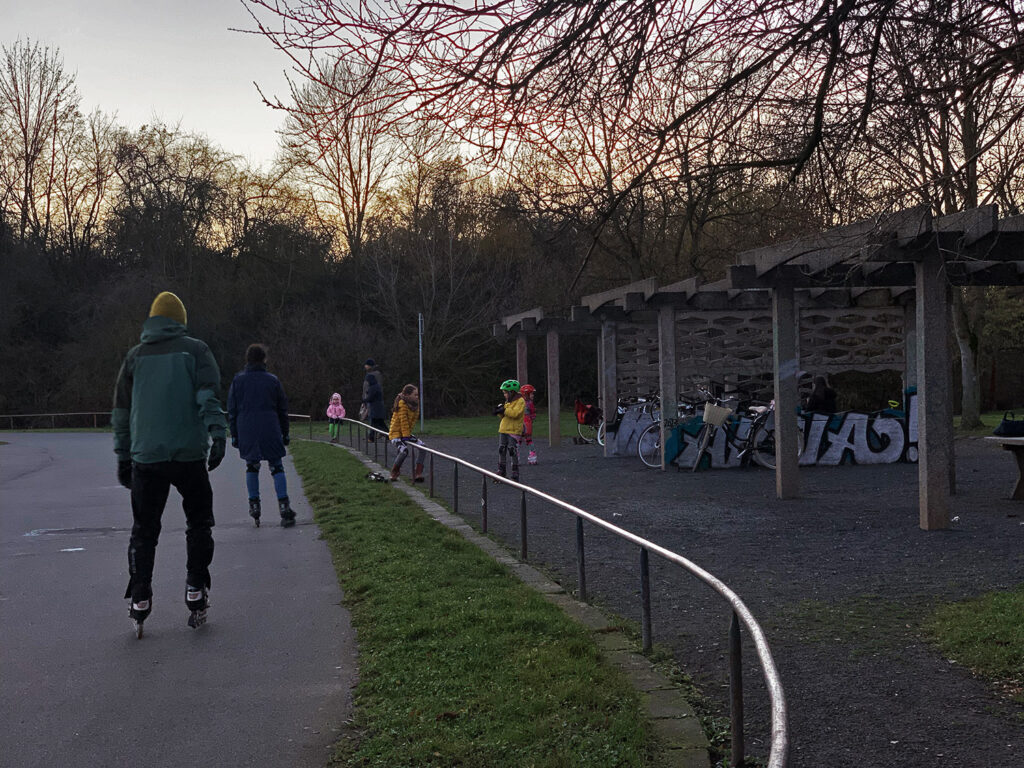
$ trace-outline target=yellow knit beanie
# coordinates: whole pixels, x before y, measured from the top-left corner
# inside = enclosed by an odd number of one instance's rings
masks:
[[[183,325],[187,325],[187,316],[185,308],[182,302],[174,293],[164,291],[160,293],[152,303],[149,315],[150,317],[159,316],[165,317],[173,320]]]

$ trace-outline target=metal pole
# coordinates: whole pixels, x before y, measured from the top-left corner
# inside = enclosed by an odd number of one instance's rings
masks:
[[[482,478],[481,514],[481,527],[483,533],[487,533],[488,527],[488,519],[487,496],[488,480],[485,474]]]
[[[652,649],[651,615],[649,565],[649,555],[646,548],[641,548],[640,564],[641,576],[642,625],[642,645],[644,653],[649,653]]]
[[[424,323],[423,314],[419,312],[418,317],[419,353],[419,393],[420,431],[424,432],[424,387],[423,364],[423,349]]]
[[[584,542],[583,519],[577,516],[576,519],[576,547],[578,570],[578,594],[581,601],[586,602],[587,598],[584,547]]]
[[[434,454],[431,452],[429,463],[429,497],[433,498],[435,494],[435,488],[434,481],[435,477],[434,472]]]
[[[731,619],[729,637],[730,696],[731,700],[731,766],[737,768],[744,765],[744,725],[741,642],[741,632],[738,617],[734,610]]]
[[[453,508],[454,514],[458,515],[459,511],[458,473],[458,464],[453,464]]]
[[[313,438],[313,430],[312,417],[310,417],[309,422],[309,439],[312,440]]]
[[[522,491],[521,496],[520,524],[521,532],[521,560],[526,563],[528,550],[527,545],[527,500],[526,491]]]

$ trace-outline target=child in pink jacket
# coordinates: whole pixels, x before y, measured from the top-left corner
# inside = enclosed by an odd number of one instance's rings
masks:
[[[339,393],[333,393],[328,407],[326,413],[329,420],[329,425],[328,429],[331,443],[338,443],[341,421],[347,415]]]

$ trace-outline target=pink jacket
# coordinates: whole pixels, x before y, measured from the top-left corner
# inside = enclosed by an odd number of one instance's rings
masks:
[[[338,393],[333,393],[331,399],[331,401],[326,412],[328,418],[345,418],[346,414],[345,408],[342,404],[340,396]]]

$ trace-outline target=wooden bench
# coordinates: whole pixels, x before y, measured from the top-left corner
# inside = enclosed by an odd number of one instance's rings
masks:
[[[991,440],[998,441],[1005,450],[1011,451],[1016,459],[1018,471],[1018,475],[1015,489],[1011,497],[1014,500],[1024,500],[1024,437],[1000,437],[997,436],[985,438]]]

